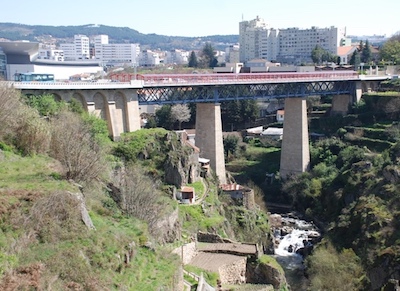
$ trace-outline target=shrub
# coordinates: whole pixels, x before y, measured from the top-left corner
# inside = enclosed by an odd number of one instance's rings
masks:
[[[47,116],[47,117],[56,115],[63,110],[66,106],[65,102],[59,102],[55,100],[53,95],[49,94],[45,94],[45,95],[34,96],[32,95],[28,96],[24,96],[24,98],[23,98],[27,105],[31,107],[36,109],[41,116]]]
[[[64,111],[51,120],[52,128],[50,150],[50,155],[61,162],[65,169],[66,178],[81,181],[89,181],[101,177],[106,171],[105,157],[106,153],[106,148],[100,144],[92,132],[93,129],[81,119],[79,115],[71,112]]]
[[[60,241],[69,238],[71,234],[76,235],[85,229],[81,217],[79,202],[78,198],[72,194],[64,191],[57,191],[47,196],[39,199],[32,207],[24,222],[24,226],[27,231],[33,230],[38,238],[41,242],[52,243]]]
[[[363,290],[362,281],[364,271],[359,258],[356,255],[351,249],[345,249],[341,251],[337,251],[331,244],[329,241],[317,247],[312,255],[307,258],[306,262],[308,266],[308,271],[311,283],[311,290]]]

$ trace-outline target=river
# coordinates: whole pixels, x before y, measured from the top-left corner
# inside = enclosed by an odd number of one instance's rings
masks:
[[[312,222],[308,222],[299,218],[292,213],[288,213],[284,214],[271,214],[271,219],[273,228],[275,244],[275,254],[274,256],[283,268],[284,269],[287,281],[293,291],[298,291],[307,290],[308,285],[308,281],[305,275],[305,267],[303,263],[305,257],[311,252],[316,241],[320,240],[321,235],[316,226]]]

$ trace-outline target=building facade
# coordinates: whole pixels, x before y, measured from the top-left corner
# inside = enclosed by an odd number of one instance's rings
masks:
[[[336,55],[338,47],[340,47],[342,40],[346,38],[346,30],[334,27],[326,28],[321,28],[313,27],[309,29],[290,28],[284,29],[275,29],[266,24],[265,21],[257,16],[255,20],[239,22],[240,61],[245,63],[250,60],[255,59],[266,59],[266,60],[292,64],[311,63],[311,53],[317,44],[332,54]]]
[[[40,48],[38,54],[38,59],[51,60],[56,61],[60,61],[60,62],[64,61],[64,51],[59,49],[45,48]]]
[[[7,65],[7,57],[2,48],[0,46],[0,80],[6,80],[7,76],[7,69],[6,71]]]
[[[81,60],[90,59],[90,52],[89,39],[87,36],[83,35],[75,35],[74,38],[74,42],[72,43],[66,43],[60,44],[60,49],[64,51],[64,56],[65,60],[70,61],[74,61]]]
[[[189,52],[187,51],[180,50],[176,49],[172,49],[174,50],[167,51],[164,63],[167,64],[174,64],[181,65],[188,64],[189,54]]]
[[[139,64],[140,66],[149,67],[156,66],[160,65],[160,57],[158,53],[154,52],[151,50],[144,50],[140,52],[139,57]]]
[[[107,35],[99,35],[94,37],[94,58],[100,62],[106,65],[126,65],[137,66],[139,61],[138,62],[138,57],[140,52],[140,48],[139,44],[133,44],[129,43],[123,44],[110,44]]]
[[[234,44],[236,45],[231,45],[225,49],[225,62],[228,63],[239,63],[240,61],[240,48],[239,44]]]

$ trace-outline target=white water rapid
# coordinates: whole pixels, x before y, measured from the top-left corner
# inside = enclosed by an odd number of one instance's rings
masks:
[[[275,245],[275,257],[285,271],[287,281],[293,290],[306,290],[306,280],[304,276],[304,266],[303,262],[305,257],[311,252],[315,242],[320,239],[320,234],[316,226],[309,222],[296,218],[292,215],[285,215],[273,214],[273,221]]]

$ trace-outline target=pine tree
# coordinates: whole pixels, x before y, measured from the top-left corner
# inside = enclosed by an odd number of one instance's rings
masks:
[[[371,46],[370,48],[369,42],[370,41],[366,40],[365,45],[362,49],[361,56],[361,61],[365,63],[369,63],[371,61],[372,57]]]
[[[216,66],[217,66],[218,61],[215,56],[215,52],[213,46],[210,44],[212,43],[206,43],[201,52],[202,61],[201,59],[202,65],[203,67],[207,67],[212,68]]]
[[[350,62],[350,64],[354,66],[356,71],[359,66],[361,61],[360,54],[357,50],[355,50],[351,57]]]
[[[192,51],[189,57],[189,61],[188,66],[191,67],[195,68],[198,67],[198,62],[197,57],[194,51]]]

